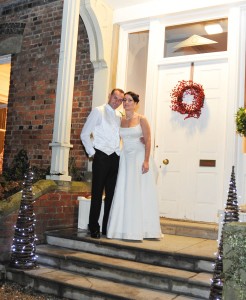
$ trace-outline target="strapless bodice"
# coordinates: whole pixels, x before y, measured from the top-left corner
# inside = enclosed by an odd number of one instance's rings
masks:
[[[133,127],[128,127],[126,128],[120,127],[120,135],[123,141],[123,146],[126,152],[133,151],[143,150],[144,149],[144,145],[141,141],[140,139],[143,135],[141,125],[139,124]]]

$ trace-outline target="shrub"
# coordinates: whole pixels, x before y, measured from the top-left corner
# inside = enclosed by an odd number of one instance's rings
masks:
[[[14,158],[9,168],[5,169],[2,175],[0,175],[0,200],[3,200],[16,193],[22,190],[23,181],[30,167],[30,165],[27,153],[24,149],[21,149]],[[76,167],[76,163],[75,158],[69,158],[69,173],[72,178],[72,180],[77,181],[84,181],[83,173],[80,169]],[[33,172],[33,183],[37,182],[37,181],[42,179],[46,179],[46,175],[50,174],[50,168],[44,169],[39,168],[35,166],[31,167],[31,169]]]
[[[3,200],[16,193],[23,189],[22,188],[23,181],[28,170],[30,166],[29,161],[27,154],[27,152],[23,149],[21,149],[14,158],[9,168],[6,168],[2,175],[0,177],[0,200]],[[47,174],[49,174],[49,170],[40,169],[36,167],[31,168],[34,174],[33,183],[39,180],[44,179],[45,179]]]
[[[242,107],[240,107],[237,111],[235,117],[236,127],[236,131],[239,135],[244,136],[246,136],[246,109]]]

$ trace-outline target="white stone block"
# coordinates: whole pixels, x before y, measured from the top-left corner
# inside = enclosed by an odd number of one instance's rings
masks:
[[[91,200],[90,198],[87,198],[80,196],[77,199],[79,202],[78,222],[78,228],[81,229],[88,229],[89,216]],[[99,219],[99,223],[101,229],[102,227],[102,223],[104,208],[104,201],[102,201],[101,211]]]

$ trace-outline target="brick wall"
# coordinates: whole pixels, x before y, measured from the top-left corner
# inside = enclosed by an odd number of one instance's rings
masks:
[[[26,149],[31,164],[40,168],[46,168],[50,166],[51,156],[51,149],[48,144],[52,141],[52,135],[54,120],[56,90],[61,32],[63,1],[45,0],[22,0],[18,1],[0,1],[0,25],[20,22],[25,24],[22,41],[21,51],[12,55],[11,64],[11,76],[4,155],[4,168],[10,165],[15,155],[22,149]],[[76,67],[71,132],[71,143],[73,147],[70,152],[70,157],[76,157],[76,166],[82,170],[86,170],[87,166],[87,159],[81,143],[79,135],[86,118],[91,109],[92,92],[94,72],[93,67],[90,61],[89,42],[85,27],[80,17],[79,28],[76,63]],[[1,32],[0,35],[0,44],[6,37],[6,33]]]
[[[36,217],[36,233],[38,237],[39,242],[42,243],[44,242],[44,237],[43,233],[46,231],[63,228],[75,227],[76,228],[78,224],[78,196],[81,196],[81,193],[70,193],[59,191],[55,191],[55,192],[43,195],[36,202],[34,206],[35,213]]]
[[[34,210],[36,221],[35,229],[35,233],[38,239],[37,244],[45,243],[45,231],[68,228],[72,227],[77,228],[78,224],[78,202],[77,197],[89,193],[80,191],[76,192],[68,192],[57,190],[55,190],[39,197],[34,204]],[[0,221],[0,262],[8,261],[10,258],[11,248],[13,240],[14,234],[14,228],[18,215],[19,208],[9,214],[1,216]]]

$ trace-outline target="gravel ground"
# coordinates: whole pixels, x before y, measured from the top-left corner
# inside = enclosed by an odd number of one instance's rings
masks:
[[[15,283],[6,281],[7,282],[0,282],[0,300],[16,300],[14,299],[23,300],[69,300],[65,298],[60,298],[50,295],[46,295],[34,292],[32,289],[23,287]]]

